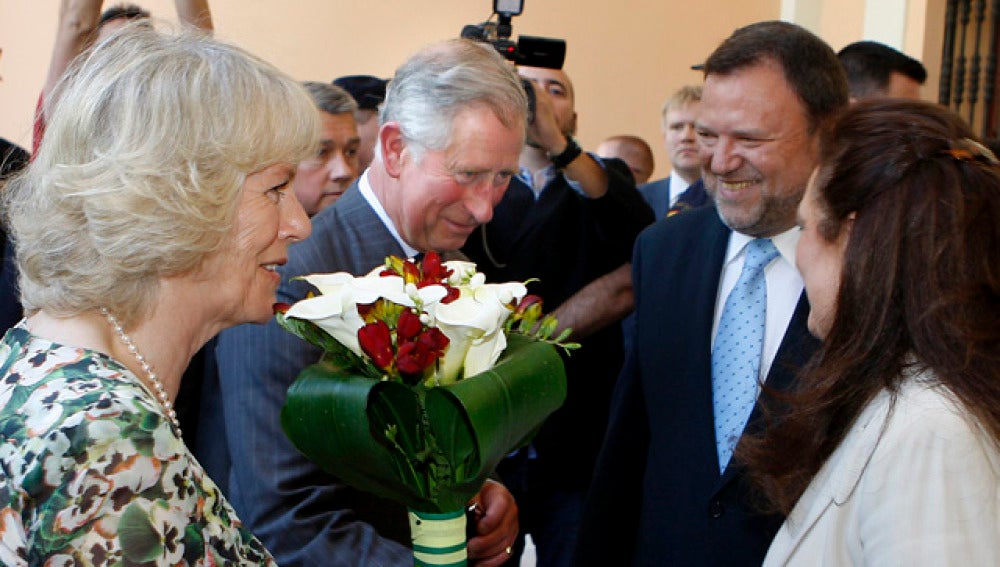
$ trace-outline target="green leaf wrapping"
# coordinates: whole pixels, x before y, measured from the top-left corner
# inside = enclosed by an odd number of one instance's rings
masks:
[[[460,509],[477,492],[498,463],[510,451],[527,443],[548,416],[562,405],[566,394],[565,372],[554,346],[511,334],[505,353],[493,369],[445,387],[426,388],[350,375],[325,362],[305,368],[290,388],[282,414],[282,426],[293,443],[306,457],[349,484],[421,511],[442,512]]]

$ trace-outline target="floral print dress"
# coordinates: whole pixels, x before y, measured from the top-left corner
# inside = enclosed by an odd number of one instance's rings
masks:
[[[0,435],[0,564],[9,566],[130,565],[274,565],[273,559],[259,541],[244,528],[231,507],[180,438],[156,400],[129,370],[101,352],[63,346],[31,335],[22,324],[8,331],[0,346]]]

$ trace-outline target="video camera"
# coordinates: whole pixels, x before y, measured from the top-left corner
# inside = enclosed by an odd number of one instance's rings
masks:
[[[565,59],[566,47],[565,40],[521,35],[516,43],[510,40],[512,33],[511,17],[522,14],[524,0],[493,0],[493,15],[497,15],[497,21],[493,22],[489,20],[480,24],[470,24],[463,27],[461,37],[492,44],[499,53],[509,60],[519,65],[557,69],[561,69]]]

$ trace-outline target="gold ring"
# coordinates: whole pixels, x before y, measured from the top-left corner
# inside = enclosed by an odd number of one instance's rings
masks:
[[[511,555],[512,553],[512,548],[511,546],[507,546],[504,550],[507,555]]]

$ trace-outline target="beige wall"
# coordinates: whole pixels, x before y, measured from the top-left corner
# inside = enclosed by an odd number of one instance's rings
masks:
[[[513,19],[515,34],[561,37],[569,41],[566,68],[577,86],[580,142],[592,150],[604,136],[630,132],[646,138],[657,153],[657,176],[665,175],[669,168],[659,133],[659,107],[669,93],[685,83],[699,83],[702,77],[688,67],[702,59],[736,27],[756,20],[777,18],[779,0],[703,0],[699,2],[678,2],[659,0],[526,0],[524,14]],[[336,2],[329,0],[210,0],[218,37],[237,43],[281,67],[298,79],[329,80],[342,74],[367,73],[388,76],[409,53],[434,40],[457,36],[464,24],[485,21],[492,9],[492,0],[369,0],[362,2]],[[0,135],[26,146],[30,143],[31,115],[45,74],[56,25],[59,0],[0,0],[0,45],[5,53],[0,63]],[[158,16],[175,17],[172,0],[138,0]]]
[[[576,84],[580,142],[591,150],[606,136],[627,133],[643,136],[654,148],[657,165],[654,179],[670,171],[659,128],[659,109],[666,96],[682,85],[701,82],[701,73],[689,70],[690,65],[700,61],[736,27],[755,21],[782,17],[799,22],[828,40],[835,49],[862,37],[866,0],[707,0],[692,2],[663,0],[526,0],[525,13],[513,19],[515,34],[561,37],[569,42],[565,68]],[[388,76],[409,53],[434,40],[457,36],[463,24],[484,21],[493,7],[491,0],[370,0],[350,3],[327,0],[210,0],[218,37],[241,45],[302,80],[328,80],[343,74],[367,73]],[[45,74],[56,25],[59,0],[0,0],[0,47],[5,52],[0,64],[0,135],[26,146],[30,144],[32,111]],[[941,47],[923,44],[925,11],[941,6],[944,0],[909,0],[905,21],[906,45],[901,47],[915,57],[925,57]],[[172,0],[139,0],[157,16],[174,19]],[[925,90],[925,95],[936,96],[936,86]],[[940,25],[927,21],[927,29]]]

